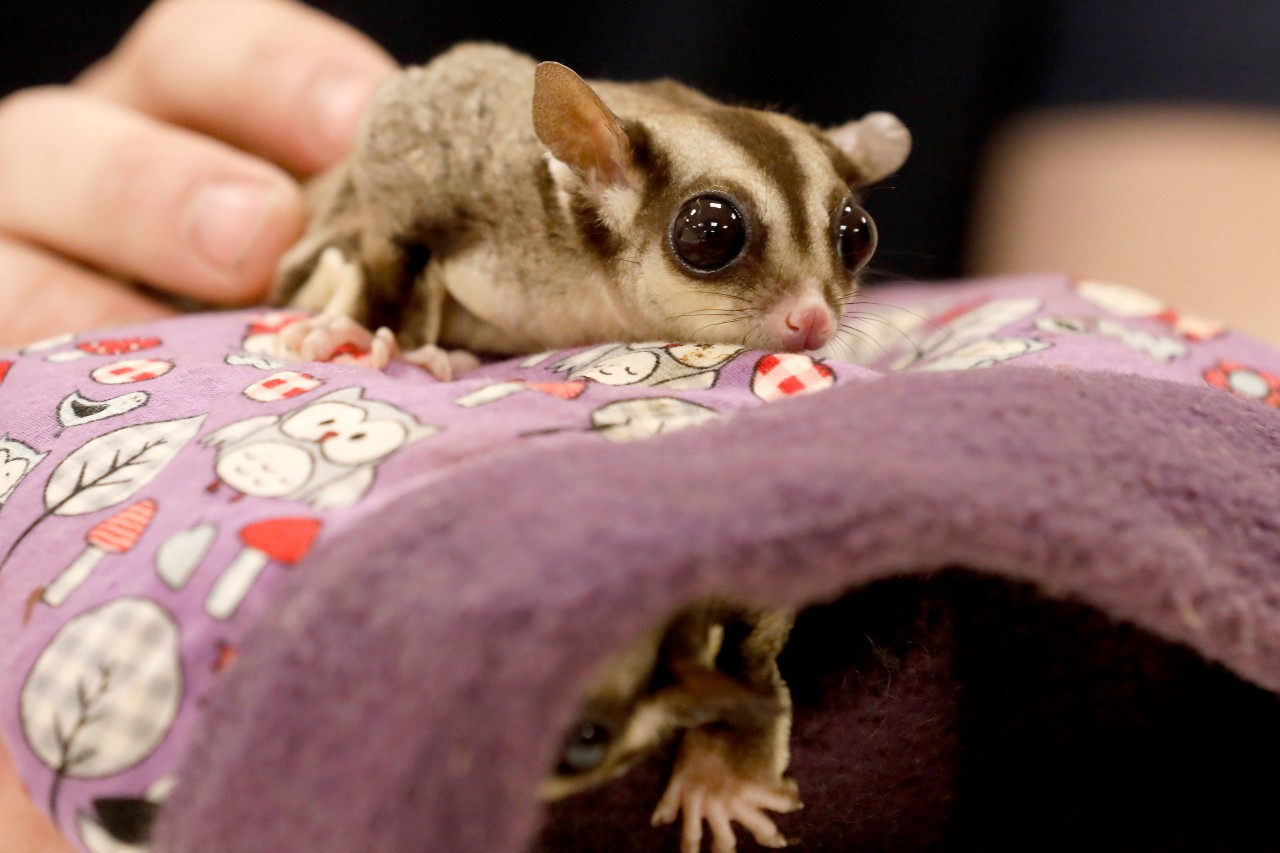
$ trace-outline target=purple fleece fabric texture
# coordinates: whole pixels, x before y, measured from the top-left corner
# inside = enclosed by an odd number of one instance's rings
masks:
[[[796,701],[792,770],[807,807],[778,821],[806,850],[1023,849],[1257,849],[1280,844],[1271,804],[1249,780],[1280,755],[1280,353],[1118,286],[1054,276],[928,286],[888,285],[869,292],[852,342],[822,358],[657,343],[598,347],[500,362],[446,384],[397,364],[385,374],[338,364],[279,365],[266,354],[285,314],[245,312],[185,317],[103,339],[51,341],[0,359],[0,721],[29,789],[82,851],[146,850],[138,828],[161,804],[151,849],[162,851],[517,851],[677,850],[677,831],[648,827],[667,754],[594,791],[543,808],[534,794],[595,665],[680,605],[711,595],[804,608],[782,664]]]

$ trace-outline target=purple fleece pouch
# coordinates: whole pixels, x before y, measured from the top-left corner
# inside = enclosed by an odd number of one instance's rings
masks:
[[[933,285],[881,285],[851,319],[857,331],[824,354],[783,354],[662,342],[604,345],[495,362],[446,384],[402,363],[382,372],[343,364],[281,363],[270,356],[273,335],[296,314],[264,310],[186,316],[127,330],[43,342],[0,358],[0,723],[29,791],[81,851],[146,850],[145,830],[159,813],[152,849],[180,851],[521,851],[539,843],[547,849],[675,849],[675,840],[646,826],[646,772],[555,809],[540,838],[536,786],[593,665],[675,607],[709,593],[800,607],[827,603],[889,579],[933,577],[950,566],[1029,588],[1183,646],[1265,692],[1280,689],[1280,352],[1117,285],[1054,276]],[[902,780],[912,749],[861,776],[822,762],[864,726],[851,697],[842,717],[829,692],[797,704],[796,774],[811,808],[785,819],[815,849],[850,849],[879,836],[831,827],[876,773]],[[908,707],[881,724],[909,726],[916,761],[956,733],[933,733]],[[947,796],[959,790],[951,769],[929,783]]]

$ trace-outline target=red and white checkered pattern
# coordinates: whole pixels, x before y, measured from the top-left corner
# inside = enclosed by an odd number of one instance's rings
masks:
[[[162,606],[142,598],[122,597],[90,610],[67,622],[49,642],[30,672],[20,695],[20,714],[31,748],[49,768],[64,768],[64,775],[82,779],[95,779],[119,773],[148,757],[169,733],[182,700],[183,680],[179,655],[181,634],[178,625]]]
[[[1223,360],[1204,373],[1204,379],[1210,385],[1226,390],[1239,397],[1257,400],[1276,408],[1280,408],[1280,376],[1236,361]]]
[[[292,371],[285,371],[276,373],[249,386],[242,392],[247,398],[259,402],[272,402],[292,398],[313,390],[321,385],[322,381],[309,374]]]
[[[826,365],[800,353],[774,353],[762,357],[756,365],[752,381],[752,391],[759,398],[768,402],[807,393],[823,390],[832,386],[835,381],[833,371]]]
[[[311,316],[305,312],[289,311],[278,311],[260,315],[253,317],[247,334],[251,336],[269,334],[275,334],[293,323]]]
[[[132,383],[150,380],[168,373],[174,366],[172,362],[158,359],[136,359],[116,362],[97,368],[91,374],[91,378],[98,383],[111,385]]]

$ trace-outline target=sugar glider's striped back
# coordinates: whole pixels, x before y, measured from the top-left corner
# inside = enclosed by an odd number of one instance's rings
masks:
[[[859,204],[858,189],[897,170],[907,155],[911,137],[896,118],[880,112],[825,132],[782,113],[725,105],[674,81],[587,83],[561,64],[541,63],[497,45],[468,43],[394,77],[372,103],[355,152],[329,187],[308,235],[282,266],[280,295],[295,301],[323,302],[305,288],[318,253],[331,244],[359,262],[367,285],[363,309],[391,325],[403,342],[507,354],[598,342],[662,339],[799,350],[819,348],[830,339],[876,241],[875,225]]]

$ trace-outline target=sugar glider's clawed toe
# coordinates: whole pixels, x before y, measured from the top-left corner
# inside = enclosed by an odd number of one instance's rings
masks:
[[[428,344],[400,354],[402,360],[420,367],[441,381],[450,381],[463,373],[480,366],[480,359],[465,350],[447,350],[433,344]]]
[[[431,343],[406,352],[402,351],[393,332],[385,326],[372,331],[354,318],[364,313],[365,278],[360,262],[348,258],[334,245],[323,250],[294,303],[320,312],[289,325],[278,333],[275,355],[281,358],[325,361],[384,369],[395,358],[420,367],[441,381],[448,381],[481,363],[473,354],[463,350],[446,350]]]
[[[335,362],[384,369],[400,351],[391,331],[383,326],[373,333],[347,316],[324,313],[299,320],[282,329],[278,336],[276,355],[282,358]]]
[[[679,757],[667,788],[651,818],[655,825],[672,823],[683,814],[681,853],[699,853],[704,832],[703,824],[710,828],[713,853],[733,853],[738,849],[732,823],[740,823],[760,846],[782,849],[788,843],[767,812],[787,813],[802,808],[794,781],[766,772],[754,772],[742,766],[740,750],[733,733],[704,728],[688,731],[682,740]]]
[[[689,606],[604,662],[587,696],[581,718],[567,731],[553,774],[543,783],[542,796],[552,801],[617,776],[664,744],[679,740],[677,757],[668,785],[651,818],[656,826],[681,820],[681,853],[700,853],[706,825],[714,853],[732,853],[738,849],[733,824],[740,824],[761,846],[777,848],[788,845],[769,813],[786,813],[801,807],[796,782],[786,777],[791,713],[790,696],[776,664],[794,618],[790,610],[750,608],[714,599]]]
[[[365,286],[364,277],[359,263],[345,257],[337,247],[328,247],[321,255],[301,291],[298,304],[319,309],[320,313],[294,322],[282,329],[277,336],[275,355],[281,358],[326,361],[360,365],[383,369],[399,351],[394,336],[386,327],[372,332],[352,318],[360,311]]]

